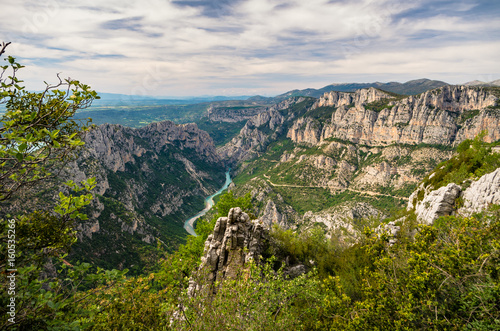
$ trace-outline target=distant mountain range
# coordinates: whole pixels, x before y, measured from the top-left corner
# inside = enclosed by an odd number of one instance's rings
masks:
[[[319,98],[325,93],[333,91],[344,92],[354,92],[359,89],[373,87],[389,92],[405,95],[413,95],[422,93],[428,90],[441,87],[449,84],[445,82],[441,81],[425,79],[420,79],[416,80],[412,80],[405,83],[394,82],[384,83],[379,82],[369,83],[350,83],[332,84],[319,89],[315,89],[293,90],[277,96],[278,99],[285,99],[296,96],[307,96]]]
[[[489,82],[485,82],[477,80],[471,81],[464,84],[462,85],[471,86],[500,86],[500,79]]]
[[[324,94],[332,91],[345,92],[354,92],[360,89],[372,87],[389,92],[405,95],[414,95],[422,93],[431,89],[438,88],[449,84],[443,81],[426,79],[427,78],[412,80],[404,83],[394,82],[383,83],[379,82],[365,83],[334,83],[318,89],[310,88],[292,90],[274,97],[267,97],[258,95],[254,96],[211,96],[189,97],[160,97],[130,95],[107,93],[99,93],[102,99],[94,101],[94,106],[98,107],[115,106],[128,106],[139,105],[143,106],[164,105],[183,105],[203,103],[231,101],[248,101],[257,104],[263,104],[279,102],[291,97],[304,96],[319,98]],[[475,80],[461,85],[469,86],[500,86],[500,80],[485,82]]]
[[[348,83],[332,84],[319,89],[315,89],[311,88],[299,90],[292,90],[274,97],[254,96],[211,96],[189,97],[182,97],[178,98],[174,97],[126,95],[125,94],[103,93],[99,93],[101,99],[94,101],[94,106],[98,107],[128,105],[126,106],[137,105],[145,106],[148,105],[170,105],[193,104],[209,102],[215,102],[239,100],[245,100],[257,103],[278,102],[285,99],[296,96],[307,96],[319,98],[325,93],[330,91],[351,92],[364,88],[374,87],[389,92],[407,95],[418,94],[426,91],[430,89],[441,87],[449,84],[441,81],[425,79],[407,81],[406,83],[393,82],[385,83],[378,82],[370,83]]]

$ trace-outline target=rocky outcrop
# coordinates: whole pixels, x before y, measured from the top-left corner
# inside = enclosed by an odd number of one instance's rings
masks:
[[[483,176],[478,180],[472,183],[462,194],[463,206],[458,211],[458,213],[469,217],[471,214],[479,212],[485,209],[492,204],[500,204],[500,168],[493,172]]]
[[[429,224],[433,223],[433,221],[442,216],[449,215],[454,211],[455,203],[456,199],[460,196],[461,191],[461,187],[454,183],[451,183],[446,186],[425,194],[423,199],[415,204],[415,212],[419,221]],[[413,196],[410,196],[410,201],[413,201]],[[413,205],[409,205],[410,209]]]
[[[417,144],[421,143],[451,145],[456,144],[465,139],[474,137],[483,130],[489,130],[486,139],[489,142],[500,139],[500,110],[495,106],[499,99],[486,89],[461,86],[445,86],[439,89],[428,91],[416,96],[412,96],[399,100],[373,88],[366,90],[360,90],[354,93],[329,92],[319,99],[313,107],[329,106],[333,108],[331,120],[321,123],[310,117],[301,118],[296,121],[289,130],[287,136],[295,142],[302,143],[316,144],[328,138],[335,138],[368,145],[384,145],[394,143]],[[377,101],[376,105],[370,104]]]
[[[323,107],[327,106],[330,107],[335,107],[335,108],[352,104],[356,106],[359,106],[363,104],[378,101],[383,99],[392,98],[390,95],[382,91],[372,87],[366,89],[360,89],[354,93],[338,92],[334,91],[326,93],[320,98],[312,108]]]
[[[230,210],[227,217],[222,217],[218,219],[214,228],[214,232],[207,238],[201,264],[197,274],[198,280],[191,280],[188,291],[192,296],[204,288],[211,288],[216,281],[221,281],[227,279],[233,279],[243,272],[247,263],[251,260],[259,262],[260,255],[264,252],[268,243],[268,229],[262,225],[260,221],[256,220],[250,220],[249,215],[243,212],[237,207]]]
[[[486,209],[493,204],[500,204],[500,168],[492,172],[481,177],[476,181],[472,182],[469,187],[464,190],[459,185],[452,183],[438,189],[430,191],[428,187],[419,186],[417,190],[413,192],[409,199],[407,210],[414,209],[418,220],[429,224],[441,216],[456,214],[465,216],[469,216],[474,213],[480,212]],[[461,206],[457,209],[456,202],[459,197],[462,201]],[[417,196],[419,192],[424,192],[423,198],[419,200]]]

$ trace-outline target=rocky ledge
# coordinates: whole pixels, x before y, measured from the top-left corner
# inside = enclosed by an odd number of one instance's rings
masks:
[[[414,209],[418,220],[428,224],[432,223],[441,216],[457,214],[467,216],[469,216],[474,213],[480,212],[493,204],[500,204],[500,167],[494,171],[481,177],[476,181],[472,182],[469,187],[464,190],[459,185],[452,183],[438,189],[430,191],[426,188],[420,187],[410,196],[407,210]],[[417,201],[418,190],[426,190],[422,200]],[[463,200],[461,206],[456,203],[459,199]]]

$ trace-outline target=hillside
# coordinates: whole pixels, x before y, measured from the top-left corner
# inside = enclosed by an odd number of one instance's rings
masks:
[[[415,210],[410,199],[407,211],[401,210],[399,218],[361,228],[355,241],[347,244],[336,237],[324,237],[324,229],[318,227],[299,232],[286,231],[276,225],[271,228],[260,219],[254,220],[239,207],[230,209],[226,217],[214,217],[211,223],[214,232],[205,233],[204,251],[198,268],[192,274],[185,297],[184,318],[179,318],[174,311],[172,320],[176,328],[181,329],[187,324],[196,328],[219,327],[229,320],[235,323],[243,319],[243,329],[259,325],[265,329],[342,330],[361,329],[497,329],[499,309],[498,302],[498,251],[500,187],[500,154],[491,148],[500,144],[484,144],[480,137],[460,143],[457,155],[436,167],[419,186],[426,189],[424,207],[428,210],[442,210],[447,193],[438,194],[431,190],[452,181],[446,187],[457,185],[459,194],[451,199],[451,208],[430,220],[421,219],[418,206]],[[257,311],[259,319],[248,317]],[[255,293],[265,293],[265,301]],[[237,313],[229,307],[241,307]]]
[[[138,129],[106,124],[93,128],[84,136],[85,146],[76,160],[66,165],[64,173],[60,173],[45,189],[35,193],[25,192],[7,205],[2,205],[2,214],[43,207],[56,198],[58,192],[52,189],[68,179],[77,183],[92,177],[96,177],[96,187],[93,191],[94,200],[85,210],[89,219],[78,223],[77,230],[78,242],[74,245],[68,258],[70,262],[84,261],[106,269],[129,269],[132,274],[141,273],[155,265],[158,258],[165,251],[172,252],[186,240],[187,234],[183,227],[184,221],[204,208],[204,198],[218,190],[225,180],[223,163],[217,155],[213,141],[207,133],[198,129],[194,124],[177,125],[167,120]]]
[[[318,99],[308,98],[293,98],[250,119],[236,137],[224,146],[218,148],[218,154],[237,165],[232,190],[239,196],[251,191],[255,206],[254,212],[268,222],[290,227],[319,223],[323,223],[330,232],[339,231],[339,215],[351,215],[357,219],[371,217],[380,218],[407,204],[408,197],[425,175],[439,163],[450,158],[455,147],[463,140],[472,138],[484,130],[488,132],[484,140],[491,142],[500,140],[500,116],[498,106],[499,90],[492,88],[446,86],[414,96],[407,97],[391,94],[372,88],[361,90],[354,93],[328,92]],[[341,224],[340,228],[353,233],[352,225]]]
[[[24,316],[20,323],[21,327],[71,326],[92,329],[102,329],[245,330],[303,330],[476,329],[497,330],[500,310],[498,305],[500,213],[499,178],[500,155],[493,150],[497,144],[485,144],[479,139],[460,143],[457,155],[434,168],[418,186],[426,187],[433,178],[429,192],[441,185],[461,185],[464,193],[454,199],[452,209],[427,224],[420,224],[415,210],[400,210],[397,217],[370,224],[370,219],[357,219],[365,222],[354,241],[345,242],[338,236],[330,236],[324,227],[302,228],[298,231],[287,230],[276,225],[271,226],[253,215],[250,195],[237,198],[230,193],[221,198],[212,217],[197,223],[198,238],[192,236],[175,253],[166,255],[158,261],[158,271],[130,278],[115,270],[92,274],[84,271],[85,266],[66,266],[60,268],[83,272],[86,276],[82,286],[68,296],[55,298],[60,305],[48,304],[42,312]],[[476,200],[489,201],[472,212],[461,213],[462,207],[475,204]],[[442,204],[437,200],[432,200],[424,207],[432,209]],[[357,221],[346,214],[344,221],[357,225]],[[35,302],[44,303],[49,299],[40,298]],[[33,280],[33,284],[40,286],[43,281]],[[442,172],[452,167],[452,171]]]

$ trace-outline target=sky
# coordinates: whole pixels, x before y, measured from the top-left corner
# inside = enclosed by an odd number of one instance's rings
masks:
[[[56,74],[80,80],[100,92],[155,96],[276,95],[294,89],[319,88],[332,83],[405,81],[422,78],[436,79],[455,84],[476,80],[489,81],[500,79],[500,0],[418,0],[406,1],[384,0],[301,0],[293,1],[271,0],[100,0],[16,0],[3,3],[0,15],[0,41],[11,41],[6,54],[14,56],[26,67],[19,75],[29,89],[41,89],[45,82],[56,82]]]

